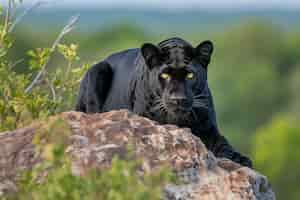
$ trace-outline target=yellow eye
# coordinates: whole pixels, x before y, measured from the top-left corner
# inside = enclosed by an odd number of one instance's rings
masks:
[[[169,74],[165,73],[163,73],[161,74],[161,78],[162,78],[166,80],[170,79],[171,78]]]
[[[193,79],[194,77],[194,73],[188,73],[186,76],[187,79]]]

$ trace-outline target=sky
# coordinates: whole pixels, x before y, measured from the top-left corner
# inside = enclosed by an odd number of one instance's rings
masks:
[[[70,6],[79,6],[92,7],[96,6],[103,7],[130,7],[157,8],[178,9],[201,8],[280,8],[287,8],[291,9],[296,8],[300,8],[300,0],[40,0],[43,1],[47,1],[49,5],[53,5],[61,7]],[[38,0],[22,0],[26,4],[33,4]],[[0,0],[1,3],[7,3],[9,0]]]

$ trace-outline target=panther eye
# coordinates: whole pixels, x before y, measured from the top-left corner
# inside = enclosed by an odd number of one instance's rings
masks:
[[[194,77],[194,73],[188,73],[186,76],[187,79],[193,79]]]
[[[163,73],[159,76],[162,76],[160,77],[166,80],[168,80],[172,77],[167,73]]]

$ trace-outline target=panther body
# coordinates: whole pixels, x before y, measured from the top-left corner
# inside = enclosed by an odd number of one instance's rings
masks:
[[[131,49],[114,54],[99,63],[92,66],[83,79],[81,83],[76,110],[89,113],[103,112],[120,109],[128,109],[139,115],[144,116],[164,124],[174,124],[180,127],[189,127],[196,136],[200,137],[207,147],[210,150],[218,157],[223,157],[228,158],[245,166],[252,167],[251,160],[235,151],[233,148],[220,133],[218,128],[212,95],[207,83],[207,69],[213,49],[213,44],[209,41],[202,42],[195,49],[187,42],[179,38],[170,38],[155,45],[148,43],[144,44],[141,48]]]

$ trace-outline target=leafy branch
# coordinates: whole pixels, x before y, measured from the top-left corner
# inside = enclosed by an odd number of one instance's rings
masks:
[[[72,16],[71,18],[58,36],[52,45],[51,50],[50,48],[50,53],[47,58],[45,62],[42,66],[40,71],[38,72],[36,76],[27,88],[25,89],[25,93],[30,93],[33,88],[46,73],[47,72],[46,69],[47,65],[49,62],[51,54],[54,52],[57,46],[66,34],[67,34],[74,29],[75,25],[79,19],[79,15],[75,15],[77,16]],[[51,82],[50,84],[52,84]],[[51,87],[53,87],[52,85]]]
[[[75,100],[75,90],[77,90],[80,78],[87,69],[88,65],[79,66],[73,69],[73,63],[79,59],[77,53],[78,45],[72,44],[68,45],[64,44],[59,44],[65,35],[72,31],[80,16],[73,16],[64,27],[55,40],[50,48],[39,48],[26,52],[29,56],[29,67],[30,71],[25,73],[16,73],[18,64],[26,60],[25,59],[11,60],[8,56],[9,49],[15,44],[11,34],[20,21],[34,9],[45,3],[40,1],[31,6],[18,16],[16,16],[16,10],[18,1],[12,0],[8,0],[8,6],[4,8],[0,4],[0,78],[0,131],[11,130],[29,123],[36,118],[43,118],[55,113],[72,108]],[[60,53],[67,62],[66,72],[59,67],[52,71],[48,71],[50,57],[56,52]]]

